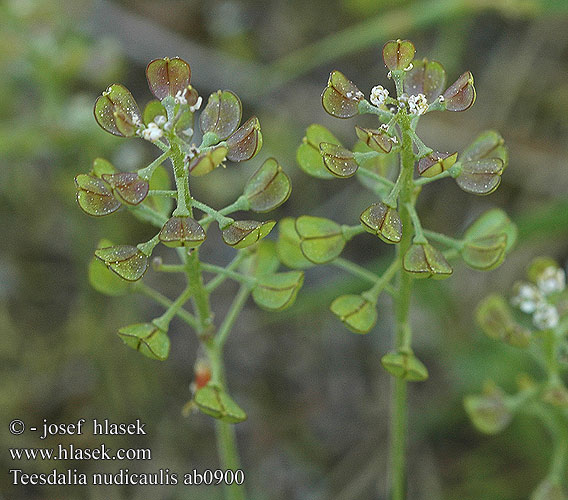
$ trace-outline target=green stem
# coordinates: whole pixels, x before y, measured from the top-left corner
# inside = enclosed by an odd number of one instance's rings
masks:
[[[177,196],[177,191],[175,190],[149,190],[148,195],[148,196],[163,197],[169,197],[176,198]]]
[[[400,263],[398,259],[395,259],[390,265],[380,278],[375,277],[375,283],[373,287],[361,295],[372,303],[376,303],[381,292],[383,291],[393,278],[400,268]]]
[[[371,283],[375,284],[378,280],[378,276],[374,273],[346,259],[338,257],[330,263],[337,267],[353,275],[361,278]],[[384,285],[384,290],[392,296],[395,296],[395,289],[388,283]]]
[[[250,285],[243,283],[233,301],[222,324],[221,325],[215,338],[217,348],[222,352],[224,346],[231,330],[238,316],[242,310],[250,294],[251,290]]]
[[[236,281],[253,287],[255,283],[256,285],[256,280],[253,278],[226,268],[219,266],[205,263],[201,263],[201,268],[205,271],[223,275]]]
[[[357,171],[357,175],[366,177],[375,181],[386,187],[390,190],[394,189],[395,184],[391,181],[376,173],[369,170],[365,168],[359,168]]]
[[[177,206],[172,215],[175,216],[191,216],[191,198],[189,188],[188,176],[185,170],[183,153],[177,144],[172,144],[171,153],[171,159],[173,166],[175,180],[177,193]]]
[[[167,331],[170,323],[173,318],[177,313],[189,299],[194,291],[188,286],[180,295],[168,308],[160,317],[153,320],[153,323],[159,328],[164,331]]]
[[[377,115],[382,123],[389,123],[393,116],[391,112],[381,109],[373,105],[366,100],[361,100],[358,105],[359,114],[373,114]]]
[[[428,230],[424,230],[424,235],[429,239],[431,239],[448,247],[460,251],[464,246],[464,241],[456,239],[440,233],[434,231]]]
[[[233,223],[234,219],[224,216],[221,212],[216,210],[209,206],[197,200],[192,198],[191,201],[191,205],[196,208],[208,214],[212,219],[216,220],[221,230]]]
[[[385,198],[384,203],[389,207],[395,209],[397,208],[397,201],[404,184],[406,176],[407,175],[404,169],[401,168],[399,175],[396,182],[387,197]],[[401,150],[401,156],[403,153]]]
[[[138,170],[138,174],[141,178],[149,181],[157,167],[161,165],[170,155],[170,149],[168,146],[166,151],[152,162],[146,167]]]
[[[247,198],[242,194],[236,201],[220,210],[216,212],[222,215],[230,214],[237,211],[243,210],[247,210],[250,208],[250,204]],[[201,225],[205,228],[214,220],[215,220],[213,216],[209,215],[199,220],[200,225]]]
[[[414,181],[414,185],[419,186],[421,186],[444,178],[451,177],[451,174],[449,170],[446,170],[442,172],[441,173],[431,177],[421,177],[415,180]]]
[[[425,244],[428,242],[424,233],[419,217],[413,204],[409,202],[406,204],[406,208],[409,212],[412,223],[414,230],[415,236],[414,234],[413,242],[417,244]]]
[[[142,221],[147,222],[155,226],[160,228],[167,222],[168,218],[164,216],[152,208],[145,204],[141,204],[134,206],[128,206],[128,209],[131,210],[135,217]]]
[[[152,254],[153,249],[159,244],[159,236],[155,235],[152,239],[144,243],[141,243],[137,245],[137,247],[142,253],[148,257]]]
[[[223,283],[228,277],[226,274],[220,274],[214,278],[206,284],[205,289],[210,293]],[[240,264],[246,257],[248,252],[244,251],[240,251],[237,255],[224,269],[228,271],[231,271],[237,268]]]
[[[357,224],[359,225],[348,226],[350,225],[342,225],[341,228],[342,234],[346,241],[349,241],[356,236],[365,232],[365,230],[361,224]]]
[[[216,424],[217,447],[222,469],[235,471],[241,469],[240,461],[237,448],[236,435],[234,425],[218,420],[217,419]],[[225,496],[227,500],[245,500],[245,493],[243,487],[234,483],[231,485],[225,485]]]
[[[424,143],[418,136],[410,126],[409,131],[409,132],[415,145],[417,146],[418,150],[418,157],[421,158],[426,156],[432,153],[434,151],[433,150],[424,144]]]

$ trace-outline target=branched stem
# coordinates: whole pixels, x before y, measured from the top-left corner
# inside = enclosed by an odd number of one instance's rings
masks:
[[[233,223],[234,221],[232,218],[224,216],[221,212],[216,210],[209,206],[204,203],[192,198],[191,201],[191,205],[196,208],[208,214],[212,219],[216,220],[222,230],[223,229]]]
[[[215,273],[219,275],[223,275],[236,281],[250,286],[254,286],[256,282],[254,278],[234,271],[230,269],[215,265],[211,264],[201,263],[201,266],[204,271]]]
[[[413,181],[416,186],[421,186],[444,178],[451,177],[451,174],[449,170],[446,170],[442,172],[441,173],[431,177],[421,177]]]
[[[424,235],[428,238],[438,242],[450,248],[460,251],[464,245],[464,241],[450,237],[446,235],[434,231],[428,230],[424,230]]]

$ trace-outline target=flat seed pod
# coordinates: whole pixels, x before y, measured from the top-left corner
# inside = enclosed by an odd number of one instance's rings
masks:
[[[246,269],[246,273],[258,278],[265,275],[270,275],[276,273],[281,264],[277,254],[276,247],[276,243],[273,241],[264,239],[256,245],[254,253],[246,262],[245,269]]]
[[[118,335],[126,345],[138,351],[142,354],[152,359],[163,361],[168,358],[170,349],[170,341],[167,333],[161,330],[153,324],[148,323],[130,325],[122,328],[118,331]]]
[[[297,294],[303,283],[304,275],[303,271],[291,271],[283,273],[269,274],[261,276],[258,280],[257,286],[252,290],[252,296],[256,304],[261,308],[273,311],[279,311],[285,309],[293,304],[296,298]]]
[[[167,221],[162,228],[158,236],[160,241],[165,245],[171,247],[179,247],[184,246],[187,248],[195,248],[201,245],[206,240],[206,234],[202,226],[194,219],[190,217],[182,217],[174,216]]]
[[[141,179],[137,173],[118,173],[114,174],[103,174],[101,178],[111,186],[115,195],[123,202],[130,205],[139,205],[146,197],[149,190],[149,185],[148,181]]]
[[[129,292],[131,284],[125,281],[107,268],[104,263],[93,256],[88,268],[88,278],[91,285],[94,289],[103,294],[111,296],[120,296]],[[110,241],[104,239],[99,242],[98,247],[105,247],[113,245]]]
[[[235,221],[228,227],[222,230],[222,236],[224,243],[237,249],[245,248],[255,243],[268,235],[276,224],[276,221],[269,221],[261,222],[249,220],[243,220],[241,221]]]
[[[418,161],[418,174],[424,177],[432,177],[439,174],[448,169],[455,164],[458,155],[457,152],[453,153],[448,153],[434,152]]]
[[[481,133],[464,151],[459,158],[463,161],[477,160],[493,158],[497,158],[503,161],[503,170],[505,169],[508,163],[508,149],[504,144],[504,140],[498,132],[492,130],[488,130]]]
[[[176,97],[176,94],[183,94],[190,83],[191,73],[189,63],[177,57],[172,59],[166,58],[152,60],[146,67],[146,74],[149,87],[151,92],[157,99],[161,101],[167,96]]]
[[[413,244],[406,253],[403,258],[403,266],[406,271],[413,274],[414,278],[423,278],[444,279],[449,277],[453,273],[453,269],[444,257],[442,253],[429,244]]]
[[[227,158],[228,148],[224,146],[218,146],[208,150],[191,160],[188,169],[190,174],[194,176],[202,176],[207,174],[215,169],[222,164],[223,161]]]
[[[357,126],[355,128],[357,137],[367,145],[371,150],[383,153],[388,153],[391,151],[393,143],[388,135],[384,130],[378,129],[369,129]]]
[[[494,386],[486,389],[482,395],[473,395],[467,396],[464,400],[465,409],[474,426],[480,431],[486,434],[497,434],[508,426],[512,418],[512,414],[507,405],[505,399],[505,393],[499,388]]]
[[[353,176],[359,167],[354,158],[354,154],[345,148],[334,144],[322,142],[319,146],[325,167],[335,176],[341,178],[347,178]]]
[[[394,352],[390,352],[383,356],[381,362],[384,368],[392,375],[398,378],[408,381],[423,381],[429,378],[428,371],[424,364],[412,353]]]
[[[247,419],[247,415],[225,391],[217,385],[210,382],[195,393],[195,403],[202,412],[208,415],[225,422],[235,424],[243,421]]]
[[[322,93],[322,103],[323,107],[327,113],[335,117],[342,118],[349,118],[358,114],[358,104],[364,97],[363,93],[348,79],[340,72],[334,69],[330,75],[327,86]]]
[[[246,161],[254,157],[260,150],[262,146],[262,134],[260,130],[260,123],[257,117],[253,117],[248,120],[228,138],[226,142],[229,150],[227,155],[227,159],[236,162]]]
[[[465,242],[463,249],[461,251],[461,255],[465,263],[471,268],[481,270],[492,270],[499,266],[504,260],[506,254],[507,238],[507,234],[500,234],[498,235],[492,235]]]
[[[400,242],[402,235],[402,223],[398,212],[381,202],[370,205],[361,215],[360,220],[366,231],[376,235],[382,240],[387,243],[396,243]]]
[[[433,102],[442,94],[446,85],[446,73],[443,67],[438,61],[421,60],[415,60],[412,62],[413,66],[406,74],[404,81],[404,90],[409,95],[413,95],[424,94],[429,104]]]
[[[125,137],[131,137],[135,135],[140,122],[140,112],[137,103],[128,89],[122,85],[118,84],[113,84],[100,96],[96,100],[94,108],[94,113],[97,123],[106,131],[114,135]]]
[[[513,346],[521,348],[526,348],[530,344],[531,336],[530,331],[520,325],[515,321],[508,303],[505,298],[497,294],[492,294],[484,299],[478,306],[476,310],[476,320],[483,331],[489,338],[505,342]]]
[[[330,309],[344,324],[350,331],[360,334],[365,334],[370,332],[375,325],[378,317],[376,305],[368,301],[359,295],[353,295],[349,294],[338,297],[331,304]]]
[[[397,155],[381,154],[383,155],[376,155],[371,158],[367,158],[359,162],[359,168],[368,170],[386,178],[391,178],[393,172],[399,168],[399,164]],[[375,192],[385,191],[385,186],[376,180],[363,175],[358,175],[356,178],[362,185]],[[360,140],[358,140],[352,148],[353,152],[364,153],[372,151],[365,143]]]
[[[307,259],[302,252],[300,245],[301,241],[295,227],[295,219],[287,217],[280,221],[278,226],[279,230],[278,239],[276,245],[276,250],[279,260],[288,267],[294,269],[305,269],[313,266],[313,263]]]
[[[200,126],[203,133],[211,132],[216,134],[220,140],[225,140],[236,130],[241,120],[242,114],[242,105],[240,100],[237,95],[228,90],[219,90],[210,95],[206,106],[200,116]]]
[[[345,245],[346,241],[342,233],[341,227],[333,221],[328,219],[304,215],[296,219],[295,225],[296,231],[300,238],[300,247],[303,254],[307,259],[315,264],[323,264],[331,261],[340,255]]]
[[[136,281],[142,277],[148,268],[148,257],[141,252],[137,247],[128,245],[118,245],[95,250],[95,256],[105,263],[107,267],[113,271],[122,278],[128,281]]]
[[[250,209],[256,212],[267,212],[272,210],[283,204],[289,197],[291,193],[291,181],[282,168],[274,158],[268,158],[262,165],[253,175],[247,183],[244,189],[244,194],[247,198],[250,205]]]
[[[304,172],[314,177],[324,179],[333,179],[334,177],[327,169],[324,165],[319,146],[323,142],[340,145],[336,137],[326,128],[317,124],[312,124],[306,130],[306,135],[303,140],[297,151],[296,158],[298,163]]]
[[[447,110],[452,111],[464,111],[470,108],[474,104],[476,96],[472,73],[468,71],[464,73],[445,91],[443,95]]]
[[[503,210],[497,208],[491,209],[483,213],[465,232],[464,237],[465,241],[473,241],[495,235],[505,234],[507,238],[506,249],[506,253],[510,250],[517,240],[517,235],[518,231],[516,225],[512,222],[508,216]]]
[[[103,174],[111,174],[116,173],[114,166],[108,161],[102,158],[97,158],[93,161],[93,165],[89,174],[90,175],[99,178],[101,178]]]
[[[77,192],[76,196],[78,204],[83,211],[89,215],[96,216],[102,216],[111,214],[121,207],[121,203],[114,196],[108,185],[102,180],[90,175],[80,174],[75,177],[75,181]]]
[[[501,182],[501,177],[503,170],[503,161],[497,158],[473,160],[462,162],[462,170],[459,176],[455,180],[459,187],[466,192],[478,195],[486,195],[495,191]]]
[[[388,69],[392,71],[399,70],[403,70],[409,67],[414,58],[415,52],[415,46],[408,40],[399,40],[391,40],[385,43],[382,50],[383,60]]]

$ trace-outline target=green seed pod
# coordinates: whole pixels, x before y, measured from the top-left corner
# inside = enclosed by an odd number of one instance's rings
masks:
[[[380,239],[387,243],[396,243],[400,242],[402,235],[402,223],[399,215],[397,211],[381,202],[370,205],[361,215],[360,218],[361,223],[367,232],[377,235]]]
[[[192,159],[188,168],[190,174],[194,176],[202,176],[207,174],[214,170],[225,161],[229,150],[224,146],[218,146],[208,150]]]
[[[403,258],[403,266],[405,271],[412,273],[415,278],[423,278],[444,279],[449,277],[453,273],[453,269],[444,257],[442,253],[429,244],[413,244],[406,253]]]
[[[341,254],[346,242],[340,226],[332,220],[318,217],[304,215],[296,219],[295,225],[296,231],[300,238],[300,247],[303,254],[307,259],[315,264],[323,264],[332,261]]]
[[[399,40],[391,40],[385,43],[382,50],[383,61],[388,69],[392,71],[399,70],[403,70],[409,67],[414,58],[415,52],[415,46],[408,40]]]
[[[99,292],[111,296],[119,296],[130,292],[131,284],[127,282],[108,269],[103,262],[98,259],[93,257],[88,268],[88,275],[89,281],[92,287]],[[113,246],[110,241],[104,239],[99,242],[98,247],[104,247]]]
[[[461,251],[461,255],[465,263],[471,268],[486,271],[494,269],[500,265],[504,260],[506,253],[507,237],[504,233],[499,235],[492,235],[480,238],[474,240],[466,241]]]
[[[320,146],[322,142],[339,145],[341,144],[334,135],[326,128],[317,124],[312,124],[306,130],[306,135],[303,139],[302,143],[297,150],[296,158],[298,163],[304,172],[314,177],[324,179],[332,179],[335,177],[326,168],[321,155]]]
[[[303,284],[304,274],[302,271],[292,271],[288,272],[271,274],[264,274],[259,277],[257,284],[252,292],[252,296],[256,304],[261,308],[272,311],[278,311],[283,310],[291,306],[294,302],[298,292]]]
[[[161,330],[153,324],[149,323],[143,323],[126,326],[122,328],[118,331],[118,335],[126,345],[138,351],[142,354],[152,359],[163,361],[167,359],[170,351],[170,341],[167,333]]]
[[[548,387],[543,391],[542,398],[544,402],[556,407],[564,408],[568,408],[568,389],[564,386],[562,382],[558,382]]]
[[[460,157],[460,161],[483,160],[481,159],[498,158],[503,162],[503,170],[508,166],[508,150],[504,144],[504,140],[498,132],[492,130],[488,130],[481,133],[463,152]]]
[[[470,108],[474,103],[476,98],[476,94],[473,77],[472,73],[468,71],[464,73],[444,92],[443,96],[445,104],[447,110],[452,111],[464,111]]]
[[[391,151],[393,143],[387,133],[381,129],[369,129],[357,126],[355,126],[356,134],[359,139],[368,146],[371,150],[382,153],[388,153]]]
[[[103,174],[112,174],[116,173],[116,170],[112,164],[108,161],[102,158],[97,158],[93,161],[93,165],[89,174],[90,175],[101,179]]]
[[[190,217],[184,217],[174,216],[167,221],[162,228],[159,234],[159,240],[165,245],[171,247],[179,247],[183,246],[187,248],[195,248],[201,245],[206,240],[206,234],[202,226],[194,219]]]
[[[275,241],[263,239],[255,247],[255,251],[245,262],[242,266],[242,268],[246,274],[251,275],[258,278],[267,275],[271,275],[276,273],[280,265],[280,261],[277,254]],[[281,228],[281,224],[280,222],[279,228]]]
[[[476,312],[476,321],[488,337],[505,342],[515,347],[524,348],[529,346],[531,339],[531,332],[517,323],[514,319],[506,299],[497,294],[492,294],[484,299],[478,306]]]
[[[227,155],[227,159],[234,162],[238,162],[250,160],[259,152],[262,146],[262,134],[260,130],[260,123],[257,117],[253,117],[248,120],[228,138],[226,142],[229,150]]]
[[[305,269],[315,265],[305,257],[301,249],[301,240],[295,228],[295,219],[287,217],[280,221],[279,225],[279,234],[276,246],[276,250],[279,260],[288,267],[294,269]]]
[[[568,500],[568,495],[560,483],[555,481],[551,478],[547,478],[542,482],[540,484],[533,493],[530,498],[530,500]]]
[[[235,221],[222,231],[222,236],[224,243],[237,249],[245,248],[255,243],[268,235],[276,224],[276,222],[271,220],[262,222],[247,220],[240,221]]]
[[[124,203],[131,205],[139,205],[146,197],[149,190],[149,182],[140,178],[137,173],[124,172],[126,173],[106,174],[102,174],[102,179],[111,186],[116,197]]]
[[[336,177],[343,178],[347,178],[353,176],[359,167],[355,160],[353,152],[352,152],[341,146],[329,143],[322,142],[319,146],[325,167]]]
[[[467,396],[464,400],[464,407],[469,417],[476,428],[480,431],[486,434],[497,434],[508,426],[512,418],[512,414],[506,402],[506,394],[499,388],[492,383],[488,383],[485,388],[483,394]]]
[[[427,369],[423,363],[412,353],[400,352],[389,352],[381,360],[383,367],[392,375],[398,378],[408,381],[415,381],[417,382],[426,380],[429,376]]]
[[[466,231],[463,238],[467,242],[473,242],[477,240],[481,240],[493,236],[506,235],[506,246],[505,251],[509,252],[517,240],[518,231],[516,225],[511,221],[506,213],[500,209],[490,209],[482,214]]]
[[[349,118],[358,114],[358,107],[359,103],[364,97],[363,93],[348,79],[340,72],[335,70],[330,73],[327,86],[322,93],[322,103],[323,107],[327,113],[335,117],[342,118]]]
[[[446,85],[446,73],[442,65],[436,61],[430,61],[426,59],[416,60],[412,61],[413,67],[406,74],[404,81],[404,90],[409,95],[414,95],[423,94],[426,96],[428,103],[434,102],[442,93]]]
[[[360,334],[365,334],[370,332],[376,323],[378,314],[377,313],[376,305],[367,300],[360,295],[350,295],[338,296],[331,304],[330,309],[344,324],[350,331]]]
[[[121,207],[121,203],[114,197],[112,192],[107,183],[102,180],[90,175],[80,174],[75,177],[75,182],[77,191],[76,198],[79,205],[82,210],[89,215],[96,216],[103,216],[111,214]]]
[[[95,250],[95,256],[105,263],[106,266],[122,278],[128,281],[137,281],[144,275],[148,267],[148,256],[141,252],[137,247],[128,245],[118,245]]]
[[[235,424],[243,421],[247,419],[247,415],[237,404],[219,385],[209,382],[207,385],[197,390],[194,399],[197,406],[203,413],[225,422]]]
[[[94,112],[97,123],[105,130],[114,135],[125,137],[130,137],[134,136],[141,122],[140,117],[140,112],[137,103],[128,89],[122,85],[118,84],[113,84],[95,101]]]
[[[275,158],[269,158],[263,164],[253,175],[247,183],[244,189],[244,195],[248,198],[250,209],[261,213],[271,211],[284,203],[290,196],[292,187],[290,179],[282,169]]]
[[[223,91],[219,90],[210,95],[206,106],[200,116],[200,126],[203,133],[215,133],[220,140],[225,140],[235,132],[241,120],[242,114],[242,105],[240,100],[237,95],[228,90]]]
[[[149,87],[153,95],[160,101],[168,96],[175,97],[184,94],[190,82],[191,74],[190,65],[185,61],[177,57],[172,59],[166,58],[153,60],[146,66],[146,74]]]
[[[434,152],[418,161],[418,174],[424,177],[432,177],[441,173],[447,170],[456,163],[458,153],[448,153]]]
[[[495,191],[500,184],[503,170],[503,161],[497,158],[466,161],[461,162],[462,169],[460,174],[455,180],[459,187],[466,192],[478,195],[488,195]]]

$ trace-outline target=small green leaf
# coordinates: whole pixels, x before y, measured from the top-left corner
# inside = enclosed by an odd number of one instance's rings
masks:
[[[335,137],[329,130],[322,126],[317,124],[311,124],[306,131],[306,135],[303,139],[303,143],[299,147],[297,151],[296,158],[298,163],[304,172],[311,176],[323,179],[331,179],[335,177],[327,170],[324,164],[320,149],[321,142],[340,145],[339,141]]]
[[[519,325],[514,319],[506,299],[497,294],[492,294],[484,299],[478,306],[476,312],[476,320],[486,335],[493,339],[502,341],[519,348],[527,348],[531,339],[531,332]]]
[[[195,395],[195,403],[202,412],[212,417],[228,423],[238,423],[247,419],[247,415],[225,391],[219,386],[209,381],[207,385],[198,390]]]
[[[137,173],[124,172],[126,173],[106,174],[102,174],[102,179],[111,186],[116,197],[124,203],[131,205],[139,205],[146,197],[149,190],[149,182],[140,178]]]
[[[367,232],[377,235],[380,239],[387,243],[396,243],[400,242],[402,235],[402,223],[398,212],[381,202],[370,205],[361,215],[360,218],[361,223]]]
[[[415,46],[408,40],[399,40],[391,40],[384,44],[382,52],[383,60],[388,69],[392,71],[397,70],[403,70],[409,67],[414,58],[415,52]]]
[[[453,153],[448,153],[434,152],[429,155],[420,159],[418,163],[418,174],[424,177],[432,177],[439,174],[448,169],[456,163],[457,157],[457,152]]]
[[[93,161],[93,165],[89,175],[99,178],[101,178],[103,174],[112,174],[116,173],[114,166],[108,161],[102,158],[97,158]]]
[[[369,129],[358,126],[355,126],[356,134],[358,138],[372,150],[381,153],[388,153],[391,151],[393,143],[387,133],[381,129]]]
[[[325,167],[335,176],[341,178],[347,178],[353,176],[359,167],[354,158],[354,154],[349,150],[338,145],[322,142],[319,146]]]
[[[223,161],[227,158],[228,148],[224,146],[218,146],[208,150],[196,157],[192,159],[189,165],[189,173],[194,176],[202,176],[207,174],[215,169],[222,164]]]
[[[412,353],[400,352],[395,351],[385,354],[381,360],[383,367],[392,375],[398,378],[408,381],[423,381],[429,378],[428,371],[424,364]]]
[[[141,122],[140,117],[140,112],[137,103],[128,89],[122,85],[118,84],[113,84],[100,96],[97,99],[95,103],[94,112],[97,123],[105,130],[114,135],[125,137],[131,137],[135,135],[138,127]]]
[[[282,168],[274,158],[269,158],[263,164],[253,175],[247,183],[244,189],[244,194],[247,198],[250,205],[250,209],[256,212],[267,212],[272,210],[283,204],[289,197],[291,193],[291,181]]]
[[[227,159],[234,162],[246,161],[252,159],[261,149],[263,141],[258,118],[253,117],[248,120],[228,138],[226,142],[229,150],[227,155]]]
[[[489,384],[484,390],[483,394],[467,396],[464,401],[465,410],[475,427],[480,431],[487,434],[497,434],[508,426],[512,418],[512,414],[506,404],[505,393],[499,388],[493,384]]]
[[[271,220],[262,222],[247,220],[242,220],[238,221],[235,221],[221,232],[224,243],[237,249],[239,249],[247,247],[267,236],[276,224],[276,222]]]
[[[219,90],[210,95],[206,106],[200,116],[200,126],[203,133],[210,132],[216,134],[219,140],[224,140],[233,134],[239,125],[242,115],[242,105],[240,100],[237,95],[228,90],[223,91]]]
[[[122,328],[118,331],[118,335],[126,345],[138,351],[142,354],[152,359],[163,361],[167,359],[170,351],[170,341],[167,333],[161,330],[153,324],[149,323],[143,323],[126,326]]]
[[[131,285],[111,271],[97,258],[93,258],[89,264],[88,271],[88,275],[89,281],[92,287],[99,292],[111,296],[118,296],[123,295],[129,292]],[[98,247],[105,247],[113,245],[109,240],[101,240],[98,245]]]
[[[303,271],[290,271],[288,272],[263,275],[258,278],[258,283],[252,292],[252,296],[256,304],[264,309],[275,311],[279,311],[287,308],[293,304],[296,298],[297,294],[303,283],[304,275]]]
[[[330,73],[327,86],[322,93],[322,105],[326,112],[335,117],[342,118],[349,118],[358,114],[358,104],[364,97],[363,93],[341,72],[335,70]]]
[[[442,93],[446,85],[446,74],[444,68],[438,61],[421,60],[414,60],[412,69],[406,73],[404,81],[404,90],[409,95],[413,95],[424,94],[430,104],[434,102]]]
[[[171,59],[167,58],[153,60],[147,65],[146,72],[147,79],[150,90],[157,99],[161,100],[168,96],[175,97],[179,92],[180,96],[190,84],[191,72],[189,64],[185,61],[177,57]]]
[[[195,248],[201,245],[206,240],[206,234],[202,226],[194,219],[190,217],[182,217],[174,216],[167,221],[162,228],[159,234],[159,240],[165,245],[171,247],[177,247],[184,246],[187,248]]]
[[[476,97],[476,93],[472,73],[468,71],[462,74],[443,94],[446,109],[450,111],[464,111],[470,108],[474,104]]]
[[[111,214],[121,207],[121,203],[114,196],[107,183],[100,179],[84,174],[80,174],[75,177],[75,182],[77,191],[76,198],[79,205],[82,210],[89,215],[96,216],[103,216]]]
[[[406,271],[413,274],[414,278],[423,278],[444,279],[449,277],[453,273],[453,269],[444,257],[442,253],[429,244],[413,244],[406,253],[403,258],[403,266]]]
[[[276,250],[278,257],[282,263],[288,267],[295,269],[305,269],[313,266],[313,263],[306,259],[300,247],[301,243],[300,237],[297,232],[295,226],[295,219],[287,217],[280,221],[279,226],[279,234],[276,246]]]
[[[460,157],[460,161],[483,160],[481,159],[499,158],[503,163],[503,170],[508,166],[508,150],[504,143],[504,140],[498,132],[492,130],[488,130],[483,132],[465,149]]]
[[[105,263],[107,267],[113,271],[122,278],[128,281],[136,281],[142,277],[148,268],[148,257],[145,255],[136,247],[128,245],[118,245],[97,249],[95,252],[95,256]]]
[[[307,259],[315,264],[323,264],[332,261],[340,255],[345,245],[346,241],[344,237],[340,226],[332,220],[311,216],[305,215],[296,219],[295,225],[296,231],[300,238],[300,247],[303,254]]]
[[[338,297],[331,303],[330,309],[344,324],[350,331],[360,334],[365,334],[371,331],[376,323],[378,314],[377,313],[376,304],[372,303],[364,298],[360,295],[354,295],[351,294]]]
[[[157,116],[161,116],[166,117],[167,113],[162,103],[158,100],[152,100],[147,103],[144,109],[143,116],[143,120],[146,125],[154,121]]]
[[[486,195],[495,191],[500,184],[501,180],[501,175],[503,171],[503,160],[496,158],[489,158],[491,159],[473,160],[462,162],[462,170],[459,176],[455,180],[459,187],[466,192],[478,195]]]

